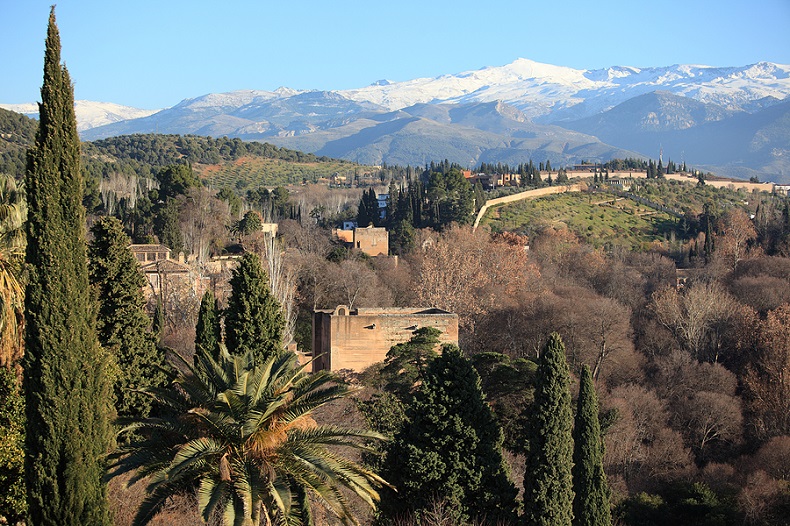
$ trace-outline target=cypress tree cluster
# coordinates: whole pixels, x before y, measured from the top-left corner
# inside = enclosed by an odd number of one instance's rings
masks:
[[[30,523],[37,525],[94,525],[111,524],[103,480],[104,468],[103,459],[110,447],[110,421],[112,393],[107,374],[108,358],[99,345],[96,332],[95,305],[89,287],[85,239],[85,212],[82,204],[83,184],[79,163],[79,142],[74,111],[73,89],[68,72],[60,63],[60,41],[53,8],[50,14],[46,43],[43,83],[39,108],[39,126],[34,147],[28,153],[26,180],[28,211],[26,263],[30,272],[26,293],[26,350],[24,359],[26,404],[26,475]]]
[[[536,385],[534,399],[534,411],[530,417],[526,448],[526,470],[524,480],[524,523],[528,525],[555,526],[570,526],[573,514],[572,508],[573,496],[571,469],[573,452],[571,399],[569,387],[570,374],[565,355],[564,345],[558,333],[552,333],[540,358],[536,375]]]
[[[97,324],[99,340],[104,349],[112,353],[118,365],[117,376],[114,387],[118,417],[147,417],[151,408],[151,397],[137,391],[145,387],[162,385],[165,381],[163,353],[157,348],[156,338],[149,330],[151,321],[145,312],[145,300],[142,289],[147,283],[129,247],[130,241],[118,219],[105,216],[93,228],[94,239],[89,248],[89,274],[99,305]]]

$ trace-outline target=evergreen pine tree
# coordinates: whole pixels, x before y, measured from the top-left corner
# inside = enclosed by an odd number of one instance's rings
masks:
[[[112,352],[118,365],[117,377],[114,386],[116,407],[119,417],[147,418],[151,408],[151,397],[139,392],[142,388],[161,385],[165,382],[164,365],[164,356],[158,348],[156,336],[150,331],[151,321],[145,312],[145,300],[142,289],[147,283],[129,247],[130,241],[118,219],[105,216],[92,229],[94,239],[89,248],[89,277],[99,303],[97,328],[100,344],[108,351]]]
[[[196,359],[199,354],[199,349],[202,348],[212,356],[215,360],[219,360],[220,352],[221,335],[220,314],[217,302],[211,290],[207,290],[202,298],[197,320],[195,341]]]
[[[393,519],[405,512],[414,512],[419,516],[438,502],[445,504],[458,522],[476,517],[484,518],[492,523],[499,521],[506,522],[514,517],[516,490],[508,478],[501,450],[503,435],[482,392],[480,378],[475,369],[456,346],[445,345],[441,355],[430,363],[423,376],[424,381],[407,411],[409,422],[398,432],[387,456],[385,477],[398,488],[398,493],[388,492],[382,497],[382,512]]]
[[[168,247],[175,253],[183,251],[184,245],[183,236],[179,224],[179,208],[178,201],[173,198],[168,198],[163,205],[159,207],[154,220],[154,231],[158,238],[160,243]]]
[[[475,213],[479,212],[479,211],[485,204],[487,200],[486,195],[481,183],[477,181],[474,186]],[[523,181],[523,178],[520,180]]]
[[[225,343],[232,354],[242,355],[253,349],[258,363],[262,363],[271,354],[281,349],[284,324],[284,318],[281,307],[269,289],[267,276],[262,267],[260,257],[251,253],[246,253],[241,259],[239,267],[234,270],[230,282],[232,290],[225,313]]]
[[[371,224],[371,215],[367,205],[367,192],[365,191],[360,199],[358,206],[358,211],[356,220],[357,222],[357,227],[364,228]]]
[[[524,479],[524,521],[526,525],[549,526],[567,526],[571,525],[573,496],[571,470],[573,447],[571,431],[572,421],[571,397],[569,387],[570,375],[565,356],[564,345],[558,333],[552,333],[539,360],[533,406],[527,434],[525,474]]]
[[[410,178],[408,187],[412,202],[412,213],[413,217],[412,221],[415,228],[422,228],[424,225],[423,210],[423,192],[422,183],[419,181],[412,181]]]
[[[579,395],[573,435],[574,441],[573,467],[572,472],[574,494],[573,509],[574,517],[573,526],[608,526],[612,524],[612,520],[609,502],[609,491],[603,466],[604,448],[598,416],[598,402],[590,368],[584,364],[581,374]]]
[[[388,200],[387,198],[385,217],[383,221],[379,219],[374,221],[374,226],[384,226],[391,228],[396,220],[397,206],[399,198],[399,192],[393,178],[390,182],[388,193]]]
[[[358,226],[363,228],[381,221],[380,220],[380,212],[378,206],[378,200],[375,191],[372,187],[368,191],[364,191],[359,204],[357,220]]]
[[[152,332],[156,340],[158,346],[162,346],[162,339],[164,334],[165,320],[165,314],[161,296],[157,296],[153,319],[152,322]]]
[[[714,218],[709,204],[705,204],[703,208],[704,211],[703,218],[705,225],[705,239],[703,249],[704,258],[706,262],[710,261],[715,250],[715,245],[713,233],[713,225],[715,218]]]
[[[89,288],[85,238],[85,212],[82,204],[83,184],[79,163],[80,142],[77,134],[72,85],[67,70],[60,63],[60,41],[53,8],[49,16],[44,65],[44,79],[39,107],[39,127],[34,145],[28,152],[26,179],[28,210],[26,263],[29,273],[25,304],[26,328],[24,364],[26,405],[26,449],[25,466],[30,524],[67,526],[111,524],[103,479],[111,437],[112,390],[108,378],[108,356],[99,345],[96,332],[95,307]]]

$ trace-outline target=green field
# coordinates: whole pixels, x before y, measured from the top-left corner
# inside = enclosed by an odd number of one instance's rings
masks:
[[[512,231],[529,235],[547,227],[561,228],[566,226],[582,239],[597,247],[624,246],[633,249],[645,248],[654,241],[663,241],[674,232],[678,219],[630,200],[602,194],[573,193],[554,195],[531,200],[522,201],[494,208],[488,212],[480,223],[490,226],[493,231]]]
[[[560,194],[507,204],[490,210],[481,221],[495,231],[511,231],[530,235],[547,227],[567,227],[584,240],[597,247],[620,245],[635,249],[642,249],[654,242],[669,239],[678,234],[679,218],[627,199],[609,193],[586,193]],[[637,186],[631,189],[631,193],[690,217],[699,217],[707,205],[716,218],[730,207],[740,207],[753,214],[759,203],[776,198],[764,192],[751,192],[662,180],[647,181],[641,180]]]

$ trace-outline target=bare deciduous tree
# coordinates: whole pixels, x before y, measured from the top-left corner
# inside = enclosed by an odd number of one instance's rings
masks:
[[[749,216],[741,208],[734,208],[725,213],[717,223],[718,234],[715,239],[716,250],[714,254],[716,258],[721,258],[729,269],[734,270],[740,261],[748,255],[751,249],[749,244],[757,238],[757,232]]]
[[[753,360],[747,367],[747,371],[743,380],[745,396],[750,415],[750,426],[757,437],[762,439],[782,435],[790,435],[790,304],[786,304],[769,312],[765,320],[759,324],[759,332],[758,347]]]
[[[488,233],[482,230],[474,231],[467,227],[455,226],[438,235],[429,236],[420,240],[411,260],[417,277],[416,287],[418,299],[422,304],[441,308],[459,314],[459,327],[467,336],[475,334],[475,326],[482,316],[508,301],[517,292],[531,289],[540,275],[536,265],[530,261],[523,246],[517,246],[505,240],[492,239]]]
[[[180,196],[180,224],[182,233],[187,251],[195,256],[199,264],[207,263],[211,251],[217,252],[226,243],[228,234],[227,227],[230,217],[230,209],[227,203],[214,197],[208,188],[191,188],[186,196]]]
[[[659,399],[654,392],[638,385],[629,385],[614,388],[604,406],[618,411],[618,419],[605,436],[606,451],[605,464],[608,473],[621,476],[626,483],[630,491],[644,491],[656,487],[662,483],[677,479],[688,474],[692,467],[690,451],[684,447],[681,435],[667,426],[669,417],[666,404]]]
[[[286,347],[294,340],[297,314],[297,306],[295,301],[296,285],[296,275],[294,271],[286,262],[282,248],[276,238],[271,235],[266,235],[263,245],[264,252],[263,257],[266,263],[270,289],[273,295],[277,299],[281,306],[285,322],[283,329],[283,343]]]
[[[718,358],[714,351],[714,356],[706,356],[706,340],[712,336],[717,325],[729,319],[735,310],[737,303],[718,283],[697,281],[680,291],[673,288],[666,288],[653,294],[652,306],[659,322],[672,331],[680,344],[697,359],[709,359],[715,362]]]

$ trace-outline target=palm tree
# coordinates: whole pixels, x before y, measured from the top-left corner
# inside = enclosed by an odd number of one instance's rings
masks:
[[[10,366],[21,358],[23,346],[24,324],[24,288],[21,277],[22,266],[25,256],[25,232],[24,225],[27,214],[26,202],[23,191],[18,188],[13,177],[0,173],[0,366]]]
[[[164,407],[165,416],[134,422],[120,432],[131,441],[114,453],[110,476],[136,471],[129,484],[148,477],[147,495],[134,520],[134,526],[148,524],[171,495],[197,487],[199,512],[205,522],[218,510],[222,510],[223,524],[237,526],[279,525],[288,526],[311,523],[308,494],[329,508],[346,524],[357,524],[339,487],[349,488],[372,507],[379,498],[377,488],[388,484],[376,474],[329,450],[326,446],[348,446],[369,451],[363,441],[383,438],[377,433],[317,424],[310,415],[312,411],[328,402],[348,395],[351,391],[348,386],[336,382],[330,372],[308,374],[293,352],[278,352],[256,365],[253,352],[240,356],[231,356],[223,345],[218,361],[203,349],[198,349],[194,366],[183,362],[186,373],[177,376],[171,388],[152,388],[147,391]]]

